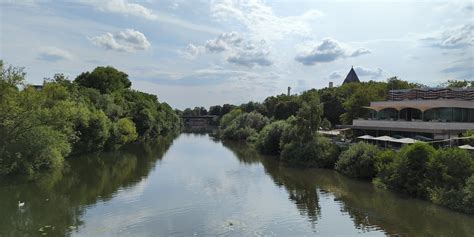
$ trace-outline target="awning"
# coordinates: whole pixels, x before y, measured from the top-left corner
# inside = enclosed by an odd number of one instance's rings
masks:
[[[369,135],[365,135],[357,137],[359,139],[371,140],[375,138],[374,137]]]
[[[460,149],[473,150],[474,150],[474,147],[471,146],[467,144],[465,145],[459,146]]]
[[[416,142],[417,142],[417,140],[409,138],[399,138],[401,139],[396,139],[395,143],[396,142],[406,144],[412,144]]]
[[[382,141],[395,142],[398,140],[394,138],[389,136],[379,136],[381,137],[377,137],[373,138],[373,140]]]

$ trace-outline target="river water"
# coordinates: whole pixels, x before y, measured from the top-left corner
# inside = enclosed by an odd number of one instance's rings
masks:
[[[375,188],[369,182],[350,179],[330,170],[293,168],[277,161],[275,157],[263,157],[244,144],[217,141],[207,135],[191,134],[182,134],[176,140],[164,139],[152,144],[137,144],[118,152],[95,154],[69,159],[67,168],[62,172],[57,172],[32,182],[17,180],[3,180],[0,185],[0,236],[222,236],[442,236],[474,236],[474,217],[451,211],[424,201],[400,196],[388,191]],[[18,200],[25,202],[24,207],[18,208]]]

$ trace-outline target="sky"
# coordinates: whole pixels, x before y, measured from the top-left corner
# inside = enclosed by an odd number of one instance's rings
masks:
[[[44,78],[50,78],[56,73],[63,73],[73,79],[82,72],[93,70],[97,66],[112,66],[127,73],[134,89],[158,95],[159,100],[179,109],[228,103],[238,104],[250,101],[261,101],[268,96],[286,93],[288,85],[294,94],[313,88],[327,87],[330,81],[339,86],[352,66],[362,81],[383,81],[392,76],[430,86],[436,86],[448,80],[474,80],[474,1],[440,1],[388,0],[370,1],[328,0],[294,1],[222,0],[209,1],[195,0],[80,0],[74,1],[0,0],[0,59],[11,65],[24,67],[27,74],[27,81],[32,84],[41,84]]]

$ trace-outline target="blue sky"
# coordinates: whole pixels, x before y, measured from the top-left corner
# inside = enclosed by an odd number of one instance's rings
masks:
[[[0,0],[0,58],[10,64],[25,67],[28,83],[41,83],[43,78],[50,77],[59,72],[67,74],[72,79],[81,72],[91,70],[97,66],[110,65],[128,73],[134,88],[158,95],[159,99],[179,108],[229,103],[237,104],[251,100],[260,101],[268,96],[283,93],[290,85],[295,93],[312,88],[323,88],[331,81],[336,85],[341,84],[350,67],[354,66],[361,80],[383,80],[394,75],[409,81],[435,86],[450,79],[474,80],[474,5],[472,1],[317,1],[266,1],[246,0],[238,1],[222,0],[210,1],[152,0],[68,1]]]

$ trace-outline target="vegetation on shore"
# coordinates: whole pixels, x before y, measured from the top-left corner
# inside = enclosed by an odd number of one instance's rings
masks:
[[[131,85],[128,75],[112,67],[97,67],[91,72],[83,72],[72,81],[62,74],[56,74],[52,79],[46,79],[40,88],[25,84],[25,78],[26,74],[23,68],[6,65],[0,60],[0,175],[24,173],[31,175],[41,170],[60,169],[64,163],[64,158],[74,154],[116,149],[126,144],[139,140],[147,140],[178,131],[181,127],[180,118],[168,104],[158,102],[157,96],[130,89]]]
[[[241,140],[255,146],[261,153],[278,156],[281,161],[308,166],[334,169],[350,177],[372,180],[377,186],[390,189],[403,194],[429,200],[437,204],[466,213],[474,213],[474,157],[466,151],[456,148],[436,149],[425,143],[419,143],[403,146],[400,151],[382,150],[374,145],[363,143],[352,144],[344,151],[328,139],[317,133],[319,129],[332,127],[332,124],[348,123],[355,118],[364,116],[367,110],[363,109],[370,101],[385,100],[389,90],[410,88],[420,86],[391,77],[387,82],[368,82],[347,84],[340,87],[306,91],[299,95],[283,95],[269,97],[262,103],[251,102],[234,107],[225,114],[219,114],[220,125],[217,135],[224,139],[233,140]],[[451,81],[444,85],[450,87],[457,86],[469,87],[474,85],[457,81]],[[207,111],[203,108],[187,109],[190,114],[196,112],[202,114]]]

